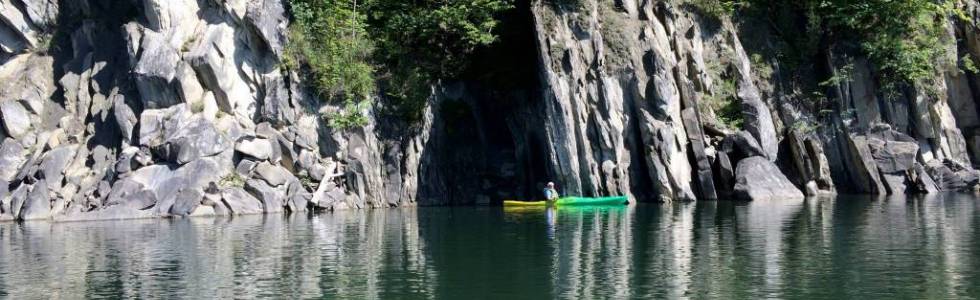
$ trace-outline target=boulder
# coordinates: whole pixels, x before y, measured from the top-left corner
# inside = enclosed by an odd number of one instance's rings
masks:
[[[744,127],[756,140],[763,150],[764,156],[771,161],[776,161],[778,150],[778,139],[774,120],[769,108],[754,81],[755,77],[752,73],[751,62],[747,53],[736,35],[729,35],[728,40],[734,51],[734,59],[733,64],[737,82],[737,95],[744,120]]]
[[[0,64],[0,102],[19,101],[36,114],[41,115],[45,103],[51,103],[50,98],[57,88],[52,75],[55,62],[52,56],[27,54],[15,56]],[[2,52],[3,44],[3,30],[0,29],[0,52]],[[4,27],[0,20],[0,28]]]
[[[156,147],[163,144],[170,135],[169,133],[176,132],[185,122],[191,118],[191,114],[187,108],[183,105],[178,105],[163,109],[147,109],[142,112],[139,119],[140,130],[139,131],[139,145],[147,147]]]
[[[281,0],[258,0],[256,1],[249,1],[245,18],[257,34],[264,41],[266,46],[277,56],[281,56],[286,40],[286,27],[288,23],[288,16]]]
[[[916,161],[916,154],[918,153],[919,147],[917,142],[896,141],[884,140],[876,138],[868,138],[868,144],[873,158],[879,170],[883,173],[892,173],[908,171],[912,169]]]
[[[245,188],[246,191],[260,200],[266,213],[278,213],[282,212],[285,205],[286,193],[285,187],[273,187],[266,183],[265,181],[256,179],[251,179],[246,181]]]
[[[143,184],[128,178],[117,180],[112,186],[111,184],[111,189],[108,193],[103,205],[108,206],[119,205],[127,203],[136,194],[144,191],[144,186]]]
[[[51,191],[57,191],[61,187],[67,167],[75,157],[78,146],[74,145],[67,145],[57,147],[45,153],[41,161],[41,171],[48,184]]]
[[[904,174],[890,174],[882,173],[881,177],[885,186],[887,190],[888,194],[901,194],[905,193],[907,189],[905,182],[906,178]]]
[[[11,192],[10,199],[10,211],[12,216],[16,219],[20,219],[21,213],[25,203],[27,201],[31,186],[27,184],[20,184],[15,190]]]
[[[820,191],[818,184],[814,181],[810,181],[805,184],[804,188],[806,196],[811,197],[818,196]]]
[[[127,179],[143,184],[145,188],[154,192],[162,207],[160,213],[169,213],[170,206],[175,202],[176,191],[185,190],[196,190],[201,191],[212,183],[217,182],[230,171],[211,158],[202,158],[186,164],[176,169],[171,169],[171,166],[162,164],[147,166],[131,172]]]
[[[850,135],[848,138],[847,152],[845,154],[845,165],[850,178],[849,185],[855,192],[873,194],[881,194],[886,192],[885,188],[881,180],[875,159],[872,154],[866,137],[859,135]]]
[[[205,89],[213,92],[216,101],[221,111],[236,115],[251,117],[255,111],[255,101],[248,84],[242,78],[237,64],[240,57],[236,55],[228,55],[228,49],[241,49],[247,46],[237,44],[235,29],[226,23],[209,24],[201,36],[199,41],[189,52],[184,54],[184,60],[189,62],[194,69]]]
[[[174,203],[170,208],[169,212],[171,215],[182,216],[187,216],[194,212],[197,207],[200,206],[203,196],[202,192],[196,189],[189,189],[177,192]]]
[[[257,164],[255,161],[248,160],[243,158],[236,167],[235,171],[239,176],[246,177],[251,177],[252,174]]]
[[[737,199],[753,201],[767,201],[800,200],[804,199],[803,193],[786,178],[776,165],[764,157],[759,156],[755,156],[744,159],[738,163],[736,171],[736,183],[734,189],[734,194]]]
[[[222,200],[235,215],[260,214],[264,213],[263,203],[247,192],[243,188],[237,187],[229,187],[221,191]]]
[[[689,140],[689,150],[693,154],[694,178],[696,185],[699,199],[710,200],[715,200],[718,198],[716,188],[714,184],[711,164],[706,151],[707,146],[705,142],[705,137],[701,129],[702,127],[696,109],[692,107],[682,110],[682,119],[685,125],[685,129]]]
[[[318,144],[317,121],[315,117],[309,116],[304,116],[299,118],[301,119],[291,128],[295,133],[294,144],[297,146],[307,150],[318,150]]]
[[[926,163],[925,167],[926,171],[935,182],[941,191],[966,191],[974,189],[977,186],[979,177],[977,171],[961,165],[955,161],[946,159],[942,161],[938,160],[932,160]]]
[[[245,139],[241,141],[235,146],[235,150],[238,152],[260,160],[270,160],[279,151],[276,151],[278,147],[274,147],[273,143],[267,139],[259,138],[254,138],[252,139]]]
[[[10,1],[4,1],[0,3],[0,23],[3,27],[12,29],[12,34],[23,43],[23,48],[34,48],[38,41],[38,33],[35,26],[30,19],[30,16],[24,12]],[[11,42],[4,40],[4,48],[11,47]],[[25,49],[10,48],[11,52],[18,52]]]
[[[33,25],[42,29],[46,28],[50,25],[54,25],[57,19],[59,10],[58,1],[46,0],[26,0],[20,2],[23,3],[24,11]]]
[[[715,184],[719,193],[719,196],[724,195],[729,195],[733,192],[735,181],[735,169],[729,158],[728,153],[723,151],[718,151],[714,166],[714,174],[716,175]]]
[[[135,147],[125,147],[119,155],[115,165],[115,171],[119,174],[125,174],[139,167],[138,163],[135,159],[139,152],[139,149]]]
[[[939,187],[926,170],[924,166],[918,163],[916,163],[913,168],[912,176],[909,181],[910,183],[910,191],[914,192],[923,193],[936,193],[940,191]]]
[[[222,134],[212,124],[202,117],[198,116],[192,118],[189,122],[173,133],[170,136],[158,151],[165,153],[164,157],[168,157],[170,161],[180,164],[184,164],[205,157],[214,156],[224,151],[230,147],[230,141]]]
[[[157,199],[155,195],[152,191],[146,190],[141,190],[137,192],[126,197],[126,201],[122,203],[126,207],[133,209],[140,210],[146,210],[151,208],[156,205]]]
[[[128,106],[125,102],[125,97],[121,96],[115,97],[113,104],[113,114],[123,140],[126,144],[132,144],[134,136],[133,135],[135,126],[138,120],[131,107]]]
[[[301,170],[305,170],[306,172],[313,180],[318,181],[322,180],[326,173],[327,169],[319,163],[319,156],[315,152],[302,149],[299,154],[299,158],[296,162]],[[388,173],[391,174],[396,174],[394,173]]]
[[[266,162],[258,164],[255,168],[255,177],[263,180],[272,186],[282,186],[292,182],[298,181],[298,179],[290,172],[284,168],[278,165],[273,165]]]
[[[291,97],[284,81],[281,76],[265,76],[265,83],[266,93],[259,110],[259,114],[260,120],[270,122],[275,124],[284,125],[293,122],[296,114],[290,103]]]
[[[3,124],[9,136],[19,139],[25,136],[30,129],[33,123],[30,116],[30,112],[20,103],[17,101],[8,100],[6,101],[0,101],[0,117],[2,117]]]
[[[228,206],[222,201],[220,191],[213,193],[209,191],[204,195],[201,205],[211,207],[215,215],[220,216],[227,216],[232,215],[232,213]]]
[[[346,203],[347,195],[343,189],[338,187],[335,185],[326,185],[320,184],[323,188],[314,193],[313,197],[310,202],[316,208],[328,210],[335,210],[341,207],[347,207]]]
[[[181,60],[177,50],[173,48],[166,38],[165,34],[145,30],[140,49],[140,57],[133,71],[136,84],[145,108],[152,109],[169,107],[181,102],[179,86],[175,81],[177,65]]]
[[[4,181],[5,180],[0,179],[0,214],[4,214],[11,215],[10,202],[10,195],[9,186],[8,182]]]
[[[19,142],[10,138],[6,138],[0,146],[0,179],[9,182],[14,180],[20,169],[27,160],[27,152]]]
[[[755,156],[766,156],[766,152],[753,136],[748,131],[741,131],[728,136],[722,141],[722,150],[727,152],[730,154],[738,153],[738,155],[729,158],[736,158],[738,159]]]
[[[39,220],[51,218],[51,203],[46,182],[43,178],[34,184],[25,200],[20,216],[20,219],[25,220]]]

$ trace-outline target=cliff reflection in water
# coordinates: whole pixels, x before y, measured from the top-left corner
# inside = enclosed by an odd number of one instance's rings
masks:
[[[518,296],[525,298],[762,298],[832,299],[899,296],[905,298],[959,298],[980,296],[980,239],[975,228],[980,220],[975,196],[953,194],[923,199],[845,197],[794,202],[763,203],[704,202],[607,208],[505,211],[498,207],[430,208],[342,212],[309,218],[258,217],[49,224],[45,223],[0,224],[0,297],[29,298],[96,296],[119,297],[247,298],[267,296],[294,298],[504,298]]]

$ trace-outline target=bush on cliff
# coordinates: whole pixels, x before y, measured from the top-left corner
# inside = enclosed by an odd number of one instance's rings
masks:
[[[687,0],[690,5],[700,13],[716,17],[730,15],[741,10],[767,11],[776,14],[792,10],[805,19],[806,34],[792,48],[796,50],[803,50],[802,57],[813,57],[816,47],[825,47],[834,42],[855,43],[874,64],[881,83],[888,89],[905,84],[916,84],[934,77],[937,67],[945,64],[943,58],[947,56],[945,25],[951,17],[967,20],[964,13],[957,7],[957,0],[868,0],[862,1],[840,0]],[[799,22],[798,18],[790,22]]]
[[[498,24],[495,14],[512,7],[511,0],[293,0],[291,4],[293,19],[287,65],[294,67],[305,67],[322,99],[345,102],[343,112],[328,117],[336,127],[351,127],[363,125],[368,120],[359,112],[380,89],[382,96],[389,98],[395,110],[411,121],[418,119],[429,93],[429,86],[437,80],[457,77],[468,63],[467,58],[476,48],[493,43],[497,39],[493,31]]]

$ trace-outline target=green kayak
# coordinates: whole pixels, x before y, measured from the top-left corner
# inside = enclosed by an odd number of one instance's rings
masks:
[[[615,196],[611,197],[600,197],[596,198],[584,197],[563,197],[553,202],[553,205],[558,206],[584,206],[607,205],[624,205],[628,203],[628,200],[626,196]],[[550,204],[546,201],[528,201],[504,200],[504,206],[512,207],[527,206],[546,206]]]

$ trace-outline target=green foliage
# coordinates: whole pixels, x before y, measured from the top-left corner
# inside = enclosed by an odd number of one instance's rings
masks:
[[[711,11],[723,11],[729,7],[739,8],[744,7],[768,9],[772,11],[797,11],[806,17],[807,34],[796,37],[786,37],[795,41],[794,48],[804,50],[801,57],[812,57],[820,45],[825,45],[828,37],[833,41],[855,42],[872,62],[883,85],[888,86],[917,83],[934,76],[938,66],[942,65],[942,57],[946,55],[945,24],[951,17],[967,20],[964,12],[957,8],[957,0],[774,0],[733,0],[729,1],[691,0],[695,2],[702,1],[713,3],[716,8],[702,10]]]
[[[757,75],[764,79],[770,79],[772,76],[774,71],[772,66],[767,62],[765,60],[761,54],[752,54],[750,58],[751,58],[752,65],[755,69]]]
[[[318,183],[309,175],[305,173],[298,176],[297,175],[298,179],[302,185],[304,187],[308,190],[312,191],[317,189]]]
[[[53,34],[42,33],[38,35],[35,46],[33,49],[33,52],[40,55],[47,55],[51,53],[53,49],[52,48],[54,44],[54,40],[55,38]]]
[[[806,135],[810,134],[814,132],[821,127],[821,123],[805,120],[800,120],[795,122],[791,126],[791,130],[794,130],[802,134]]]
[[[218,184],[222,187],[240,187],[238,188],[244,187],[245,179],[235,172],[233,172],[228,175],[224,177],[220,180]]]
[[[744,118],[740,104],[737,98],[737,84],[735,79],[725,79],[716,82],[716,87],[712,94],[706,95],[702,100],[714,111],[718,121],[719,121],[727,127],[731,129],[738,130],[742,129],[744,124]]]
[[[841,32],[851,33],[861,44],[864,51],[875,64],[883,78],[895,78],[909,84],[934,76],[938,59],[946,52],[942,38],[945,34],[944,24],[949,16],[959,15],[952,0],[874,0],[857,2],[848,0],[810,0],[817,2],[817,9],[830,26]]]
[[[686,0],[686,3],[698,10],[701,14],[715,18],[720,18],[732,15],[739,7],[748,3],[747,1],[733,0]]]
[[[366,18],[354,1],[316,0],[294,0],[291,4],[294,21],[289,33],[290,46],[286,48],[286,55],[283,64],[289,68],[307,67],[309,71],[307,74],[319,97],[327,101],[343,102],[345,109],[357,106],[361,103],[368,102],[375,89],[374,68],[370,60],[373,42],[368,37]],[[356,126],[366,124],[366,117],[362,116],[359,111],[346,111],[340,115],[346,120],[331,120],[332,123]]]
[[[974,74],[980,73],[980,69],[979,71],[977,65],[972,58],[968,55],[964,55],[964,56],[960,58],[960,65],[962,70],[966,72],[968,72]]]
[[[324,117],[330,127],[338,129],[351,129],[367,125],[369,121],[364,112],[369,104],[367,101],[358,101],[350,100],[345,102],[344,108],[340,111],[328,114]]]
[[[493,31],[499,25],[496,14],[513,7],[511,0],[378,0],[370,2],[369,9],[370,31],[378,46],[377,59],[382,65],[383,76],[386,82],[386,96],[397,100],[399,112],[410,121],[419,119],[430,91],[429,86],[437,80],[458,77],[468,65],[467,57],[478,48],[495,42],[497,38]]]
[[[722,49],[719,54],[718,60],[714,60],[706,61],[706,71],[708,75],[714,83],[710,91],[705,91],[698,105],[702,111],[709,110],[713,112],[716,118],[721,124],[730,129],[739,130],[743,128],[744,122],[744,118],[738,96],[738,87],[736,79],[731,74],[732,63],[731,61],[734,54],[731,50]]]
[[[612,71],[626,67],[631,62],[630,43],[636,42],[627,35],[627,24],[616,10],[615,4],[611,1],[601,1],[599,8],[599,14],[601,18],[601,24],[600,28],[606,48],[605,54],[606,68]]]
[[[835,70],[834,75],[824,81],[819,83],[820,86],[827,87],[836,86],[851,79],[853,72],[854,64],[847,64],[839,69]]]
[[[288,68],[306,67],[320,97],[325,100],[344,102],[343,112],[327,116],[332,124],[345,128],[361,126],[368,120],[361,113],[381,82],[385,94],[408,119],[418,118],[429,92],[428,87],[439,79],[456,77],[466,67],[467,57],[478,47],[490,44],[496,40],[493,30],[499,24],[494,15],[512,6],[510,0],[294,0],[290,3],[294,20],[290,30],[290,44],[282,64]]]
[[[201,100],[191,103],[190,107],[192,112],[195,113],[200,113],[204,111],[204,101],[202,100]]]
[[[546,0],[545,2],[550,4],[556,8],[564,9],[564,10],[573,12],[581,10],[584,6],[584,0]]]

